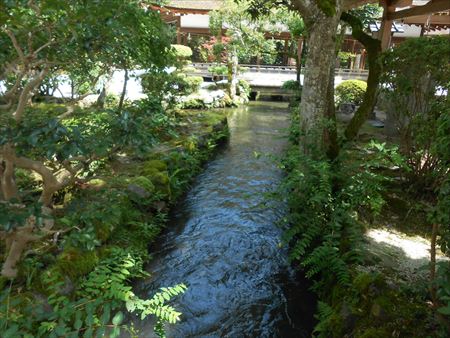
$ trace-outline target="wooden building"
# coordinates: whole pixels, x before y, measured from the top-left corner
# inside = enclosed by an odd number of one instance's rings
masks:
[[[383,15],[380,20],[370,25],[370,30],[374,36],[378,36],[382,42],[383,48],[398,44],[410,37],[439,34],[450,34],[450,0],[379,0],[381,5],[384,9]],[[163,7],[152,6],[154,10],[158,10],[166,22],[174,26],[177,33],[176,44],[190,45],[193,40],[204,38],[205,41],[211,37],[209,26],[209,11],[220,9],[225,0],[173,0]],[[365,68],[365,51],[363,46],[351,37],[351,31],[348,31],[343,43],[342,50],[359,56],[358,68]],[[279,33],[275,36],[267,36],[279,40],[283,47],[280,52],[282,55],[281,59],[284,64],[290,62],[287,51],[290,35],[288,31]],[[363,0],[364,3],[376,3],[378,0]]]

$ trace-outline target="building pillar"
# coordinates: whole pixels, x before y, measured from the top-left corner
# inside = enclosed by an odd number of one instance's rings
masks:
[[[176,30],[177,36],[177,44],[181,45],[181,18],[179,15],[177,18]]]
[[[389,48],[391,43],[391,36],[392,36],[391,32],[393,21],[388,19],[388,14],[392,12],[395,12],[395,7],[391,5],[391,0],[383,0],[382,3],[384,9],[383,14],[383,16],[381,26],[379,33],[379,38],[381,41],[381,46],[382,50],[385,50]]]
[[[286,66],[288,63],[288,52],[289,44],[289,40],[286,39],[284,44],[283,57],[283,64],[284,62],[283,66]]]

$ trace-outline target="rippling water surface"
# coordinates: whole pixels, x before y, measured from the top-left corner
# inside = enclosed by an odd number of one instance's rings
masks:
[[[280,155],[287,145],[286,135],[289,122],[286,105],[274,103],[255,103],[247,107],[238,109],[229,116],[230,141],[205,168],[195,181],[191,190],[173,212],[169,229],[155,249],[154,258],[147,267],[152,276],[137,286],[138,293],[146,297],[151,296],[157,288],[182,283],[188,284],[188,291],[176,300],[175,307],[183,312],[182,321],[167,328],[167,337],[307,337],[311,322],[311,299],[288,265],[286,251],[279,246],[281,232],[276,223],[286,210],[281,202],[268,201],[265,193],[275,190],[281,179],[282,174],[273,161],[264,154]],[[152,336],[152,321],[135,324],[141,331],[142,337]],[[259,158],[254,154],[263,154]]]

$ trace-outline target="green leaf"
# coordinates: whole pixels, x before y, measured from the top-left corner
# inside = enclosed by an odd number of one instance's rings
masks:
[[[112,331],[111,330],[110,338],[114,338],[119,337],[120,333],[120,327],[116,326],[118,327],[114,327]]]
[[[119,313],[118,311],[114,317],[113,316],[112,323],[117,326],[121,324],[124,318],[124,316],[122,312],[120,310]]]
[[[440,313],[444,315],[450,316],[450,305],[446,306],[448,307],[442,307],[437,310]]]

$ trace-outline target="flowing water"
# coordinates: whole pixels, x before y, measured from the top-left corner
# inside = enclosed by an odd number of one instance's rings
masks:
[[[168,230],[155,249],[154,257],[147,269],[152,276],[137,286],[140,296],[150,297],[157,288],[182,283],[188,284],[188,290],[175,301],[175,307],[183,313],[181,323],[167,326],[167,337],[308,337],[311,327],[312,300],[306,291],[306,287],[289,267],[286,250],[279,247],[281,231],[276,225],[286,211],[282,202],[277,202],[267,198],[267,194],[275,190],[283,175],[269,155],[281,155],[287,144],[288,113],[285,105],[280,103],[258,102],[244,108],[236,109],[229,117],[230,141],[205,168],[195,181],[191,190],[173,212]],[[151,336],[153,323],[149,321],[136,322],[143,338]]]

